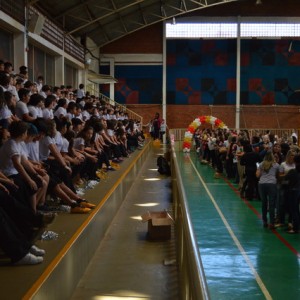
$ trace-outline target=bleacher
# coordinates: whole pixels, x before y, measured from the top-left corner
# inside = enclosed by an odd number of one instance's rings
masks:
[[[96,249],[99,245],[107,229],[134,181],[139,171],[151,148],[151,144],[149,141],[141,151],[136,151],[121,164],[121,168],[115,172],[110,172],[108,178],[99,182],[94,188],[86,190],[85,197],[88,201],[97,205],[95,209],[89,214],[71,214],[62,212],[58,214],[57,219],[40,234],[48,232],[50,237],[57,235],[57,238],[53,238],[40,240],[40,236],[35,244],[46,250],[46,254],[43,263],[35,266],[11,266],[7,258],[3,257],[1,261],[0,275],[2,283],[1,296],[2,299],[69,299],[72,293],[94,253]]]

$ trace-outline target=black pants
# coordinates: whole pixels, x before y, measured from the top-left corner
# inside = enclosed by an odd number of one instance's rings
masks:
[[[72,178],[68,171],[59,163],[55,160],[49,159],[48,160],[44,162],[44,163],[48,165],[49,169],[48,172],[50,176],[50,178],[52,177],[56,179],[55,181],[59,183],[60,180],[65,183],[66,186],[76,193],[76,190],[72,181]]]
[[[43,226],[43,215],[35,214],[31,208],[16,199],[11,195],[12,193],[8,194],[1,190],[0,191],[0,206],[6,213],[10,218],[16,225],[21,232],[29,239],[33,238],[34,228],[39,228]],[[9,190],[13,190],[12,186],[6,185]]]
[[[31,245],[27,238],[21,232],[16,225],[10,218],[4,210],[0,206],[0,248],[4,251],[7,256],[9,256],[12,262],[16,262],[25,256],[29,251]]]

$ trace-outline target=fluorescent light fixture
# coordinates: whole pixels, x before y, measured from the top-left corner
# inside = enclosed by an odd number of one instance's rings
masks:
[[[87,77],[88,80],[93,83],[98,84],[102,84],[117,83],[118,81],[117,79],[109,75],[96,73],[89,71]]]

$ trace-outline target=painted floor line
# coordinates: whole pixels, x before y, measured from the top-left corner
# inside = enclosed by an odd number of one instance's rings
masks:
[[[202,177],[199,173],[191,158],[189,156],[189,159],[197,175],[208,195],[210,199],[215,207],[225,226],[233,240],[236,245],[240,251],[249,267],[253,274],[255,278],[255,279],[263,293],[266,299],[271,300],[272,298],[270,294],[259,275],[253,265],[250,259],[236,236],[230,226],[222,212],[208,188]]]
[[[300,253],[283,237],[276,229],[272,229],[273,234],[286,246],[289,250],[299,258],[300,258]],[[239,195],[238,195],[242,200],[256,215],[259,219],[263,219],[262,218],[261,214],[257,211],[255,207],[251,205],[251,203],[247,200]],[[237,190],[227,178],[223,178],[224,181],[227,182],[228,186],[236,193],[239,194],[238,190]]]
[[[225,183],[206,183],[207,186],[211,186],[215,185],[220,186],[221,185],[222,186],[226,186],[229,184]]]

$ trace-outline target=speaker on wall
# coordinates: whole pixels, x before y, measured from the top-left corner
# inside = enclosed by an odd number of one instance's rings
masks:
[[[45,17],[41,15],[36,14],[32,14],[30,18],[28,24],[28,31],[29,31],[38,35],[40,35],[42,32],[45,20]]]

